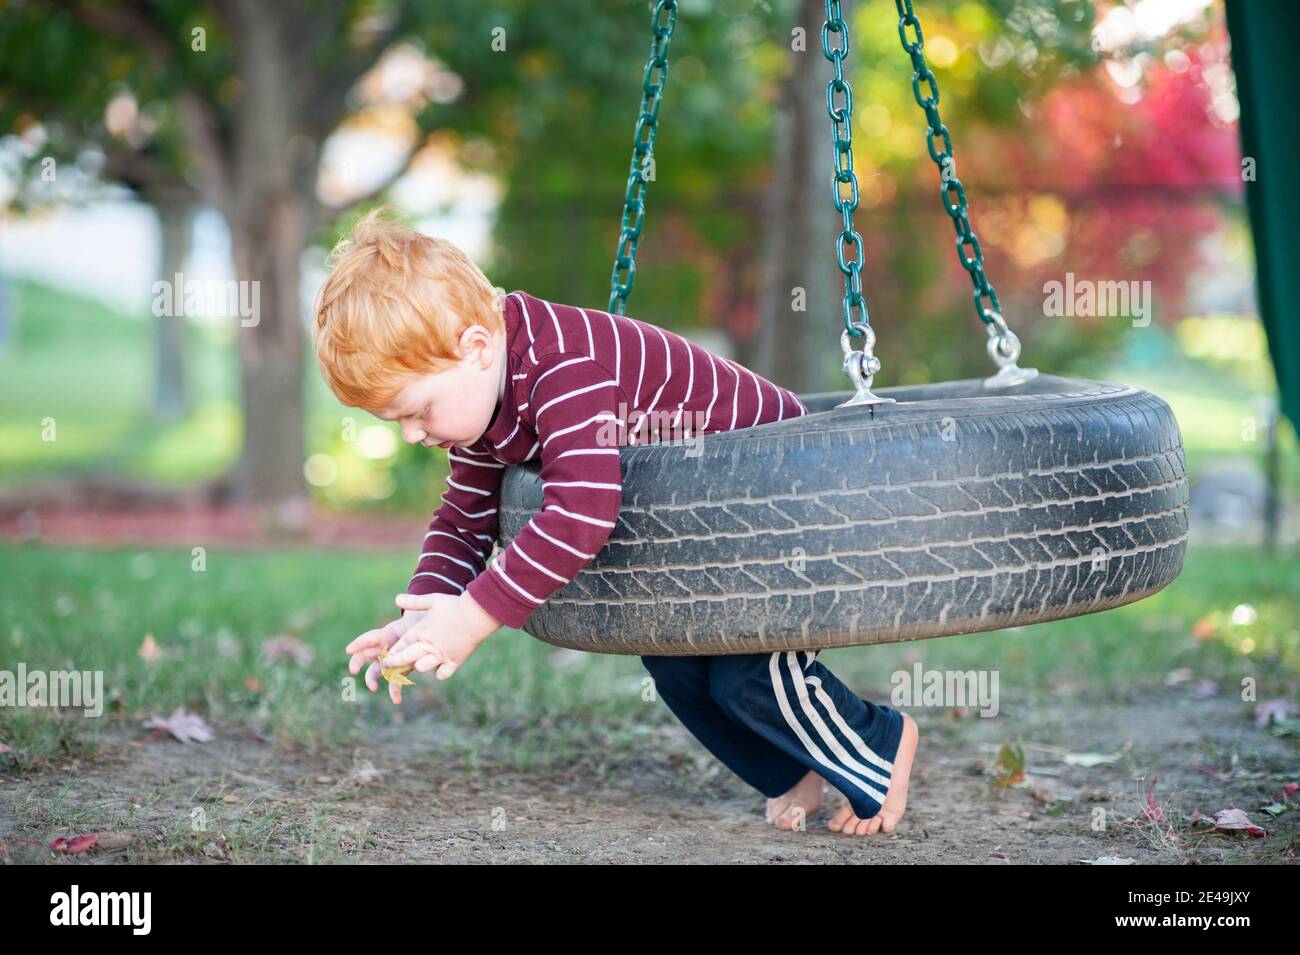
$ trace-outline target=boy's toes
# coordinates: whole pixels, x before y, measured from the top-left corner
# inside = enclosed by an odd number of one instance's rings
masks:
[[[776,820],[784,811],[788,804],[783,799],[770,799],[766,807],[766,821],[770,824],[774,824]]]
[[[799,807],[793,805],[789,805],[774,819],[773,824],[779,829],[788,831],[794,828],[799,817]]]
[[[770,800],[766,813],[768,823],[779,829],[789,831],[799,824],[801,818],[806,819],[807,811],[806,807],[792,798],[778,798]]]
[[[839,806],[828,822],[828,828],[832,831],[858,836],[873,835],[879,832],[893,832],[898,820],[895,814],[882,810],[872,817],[865,819],[857,817],[848,802]]]
[[[828,828],[832,831],[838,832],[843,831],[848,831],[849,825],[856,825],[856,819],[849,804],[843,803],[834,813],[828,823]]]

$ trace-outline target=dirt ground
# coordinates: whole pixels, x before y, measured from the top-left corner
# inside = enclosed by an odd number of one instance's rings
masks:
[[[125,726],[107,733],[100,753],[22,776],[0,775],[0,859],[15,862],[213,861],[423,862],[934,863],[1078,863],[1111,856],[1141,863],[1295,863],[1300,846],[1296,795],[1284,796],[1284,785],[1300,776],[1296,740],[1275,738],[1248,718],[1251,708],[1223,696],[1200,696],[1191,686],[1174,686],[1115,700],[1066,699],[1029,713],[1004,706],[996,719],[912,710],[922,733],[905,819],[894,834],[852,838],[826,830],[827,808],[810,816],[805,831],[779,832],[764,823],[762,795],[750,790],[682,731],[653,729],[630,758],[586,758],[557,770],[522,772],[496,769],[485,758],[468,774],[463,761],[435,757],[438,730],[417,720],[387,730],[365,751],[307,753],[219,726],[214,742],[185,744]],[[1235,805],[1268,834],[1258,839],[1241,832],[1193,833],[1186,819],[1195,810],[1206,816]],[[998,790],[988,772],[1003,740],[1021,740],[1028,774],[1024,784]],[[127,833],[128,845],[64,857],[45,848],[53,838],[87,832]],[[1115,762],[1088,767],[1065,762],[1065,753],[1121,754]],[[1169,822],[1142,818],[1154,780],[1153,797]],[[1274,818],[1261,807],[1289,799],[1289,806]]]

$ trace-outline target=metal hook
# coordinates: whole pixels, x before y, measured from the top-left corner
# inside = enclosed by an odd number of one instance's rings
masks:
[[[841,334],[840,344],[844,353],[843,370],[853,383],[855,390],[855,396],[835,407],[841,407],[887,403],[896,403],[896,399],[875,395],[870,389],[873,377],[881,369],[881,363],[873,353],[875,338],[874,332],[868,324],[861,322],[854,322],[853,327],[863,332],[865,339],[863,350],[859,352],[852,349],[849,340],[850,336],[847,327]]]
[[[984,313],[992,320],[985,326],[989,336],[986,346],[990,357],[999,369],[995,375],[985,378],[983,383],[986,388],[996,388],[1017,386],[1035,377],[1040,373],[1034,368],[1021,368],[1016,365],[1021,350],[1019,338],[1009,329],[1001,313],[987,308]]]

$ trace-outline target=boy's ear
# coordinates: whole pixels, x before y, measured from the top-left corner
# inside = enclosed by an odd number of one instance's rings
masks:
[[[493,341],[492,337],[483,325],[474,324],[467,327],[462,333],[459,344],[462,354],[469,355],[475,345],[479,346],[487,357],[487,361],[490,365]]]

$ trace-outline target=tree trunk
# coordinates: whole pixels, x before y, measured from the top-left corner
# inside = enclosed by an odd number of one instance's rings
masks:
[[[835,260],[835,239],[842,225],[831,190],[834,166],[825,101],[826,86],[834,70],[822,52],[820,34],[825,17],[824,2],[801,0],[795,24],[805,28],[807,50],[791,52],[793,67],[778,89],[773,171],[766,202],[764,273],[760,303],[761,316],[755,358],[756,370],[797,393],[849,387],[838,377],[838,336],[842,328],[842,277]],[[796,301],[797,290],[803,291],[803,302]]]
[[[280,515],[293,525],[307,500],[304,475],[303,331],[299,291],[301,254],[306,242],[306,203],[300,195],[289,193],[270,199],[251,220],[233,223],[231,229],[234,258],[242,295],[258,305],[252,318],[237,318],[243,394],[244,444],[235,476],[235,495],[242,500],[288,507]]]
[[[187,409],[185,382],[185,319],[183,315],[171,316],[165,314],[156,317],[156,353],[153,413],[156,420],[166,423],[174,422],[183,417]],[[193,208],[189,201],[158,201],[154,203],[160,226],[161,253],[159,258],[160,278],[170,286],[183,271],[190,251]],[[184,295],[183,285],[179,294]]]
[[[304,108],[302,78],[292,73],[301,32],[273,6],[241,0],[232,6],[237,74],[244,92],[238,104],[232,142],[230,204],[224,211],[230,230],[236,272],[243,296],[256,305],[254,316],[240,318],[237,330],[242,376],[244,435],[242,454],[234,475],[234,494],[238,499],[276,507],[275,520],[283,526],[299,527],[307,514],[308,499],[304,477],[303,324],[300,297],[301,257],[314,221],[315,159],[303,164],[293,150],[295,123]]]

